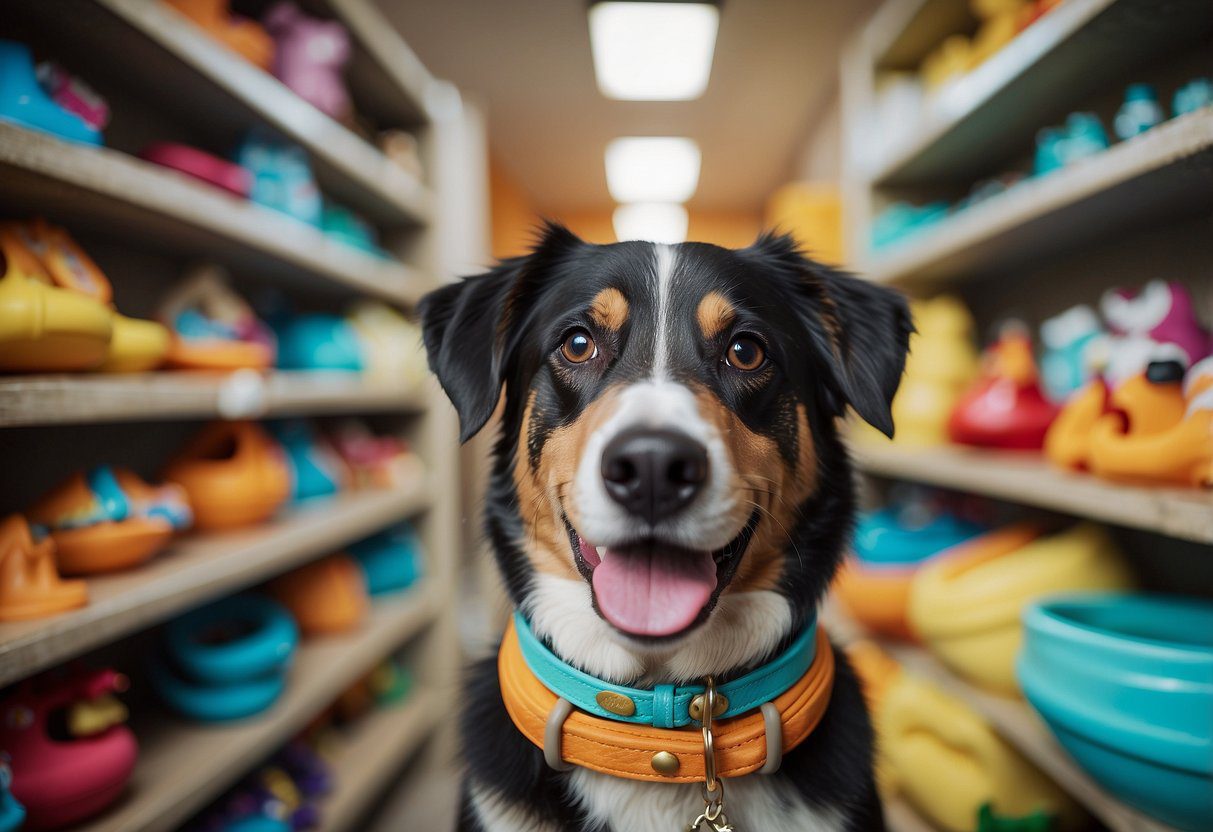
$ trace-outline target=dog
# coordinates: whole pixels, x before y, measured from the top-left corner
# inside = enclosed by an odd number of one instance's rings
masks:
[[[485,506],[485,528],[509,596],[542,643],[564,663],[609,683],[647,687],[732,679],[770,660],[811,622],[843,555],[855,513],[853,471],[835,422],[849,409],[891,437],[890,405],[902,375],[912,323],[902,295],[809,260],[790,237],[767,232],[748,248],[732,250],[708,244],[586,243],[558,224],[546,223],[531,253],[430,293],[419,306],[430,366],[456,409],[464,442],[501,413]],[[460,702],[464,780],[461,830],[572,830],[628,832],[683,829],[705,808],[700,785],[629,780],[583,767],[558,771],[510,719],[494,656],[473,666]],[[840,650],[835,652],[834,679],[824,716],[806,740],[783,756],[779,771],[727,779],[727,816],[740,830],[883,830],[883,817],[872,768],[873,733],[857,681]]]

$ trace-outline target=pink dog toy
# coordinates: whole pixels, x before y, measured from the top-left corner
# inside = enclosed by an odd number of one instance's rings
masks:
[[[313,18],[305,14],[290,0],[282,0],[271,8],[262,22],[276,41],[276,51],[272,73],[301,97],[331,117],[342,121],[350,115],[350,100],[341,74],[350,53],[349,33],[340,23]]]
[[[145,147],[139,156],[146,160],[173,169],[247,199],[251,188],[251,174],[242,167],[187,145],[167,142],[157,142]]]
[[[1195,313],[1190,295],[1182,284],[1153,280],[1138,292],[1118,288],[1105,293],[1101,301],[1101,310],[1114,336],[1108,375],[1113,384],[1143,371],[1148,360],[1159,360],[1157,345],[1171,345],[1171,349],[1180,352],[1174,357],[1190,367],[1213,352],[1213,335],[1203,328]]]

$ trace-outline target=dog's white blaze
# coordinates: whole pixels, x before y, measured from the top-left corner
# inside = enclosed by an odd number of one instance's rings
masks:
[[[659,382],[667,377],[668,351],[669,303],[672,281],[676,263],[676,252],[672,246],[663,244],[654,245],[655,253],[654,275],[656,283],[655,326],[655,348],[653,378]]]
[[[672,643],[655,646],[627,639],[592,610],[590,589],[584,581],[537,573],[523,609],[535,632],[547,640],[561,657],[595,676],[621,685],[653,678],[676,684],[692,683],[709,674],[719,675],[732,668],[757,663],[769,655],[792,626],[792,611],[787,598],[774,591],[727,592],[721,596],[715,611],[704,624]]]
[[[529,812],[525,804],[507,802],[491,792],[473,783],[470,790],[470,799],[474,810],[482,827],[488,832],[559,832],[558,827],[550,823],[542,822]]]
[[[574,477],[572,499],[579,533],[592,544],[601,548],[624,544],[646,535],[658,536],[671,543],[697,549],[719,549],[731,541],[739,532],[733,515],[738,497],[733,486],[733,472],[723,440],[714,425],[700,415],[694,395],[683,385],[668,381],[643,381],[630,385],[620,394],[614,412],[587,440]],[[650,530],[608,497],[601,475],[601,458],[606,445],[618,434],[634,427],[669,428],[679,430],[702,443],[707,450],[709,465],[708,483],[692,504],[673,518],[661,522]]]
[[[699,785],[638,782],[601,774],[585,769],[575,769],[570,775],[571,791],[589,820],[609,824],[611,829],[632,832],[666,832],[684,828],[704,807]],[[811,808],[789,787],[762,775],[754,775],[726,780],[726,816],[739,829],[769,832],[841,832],[846,827],[844,815],[835,808]]]

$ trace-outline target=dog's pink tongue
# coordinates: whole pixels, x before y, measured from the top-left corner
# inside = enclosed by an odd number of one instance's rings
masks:
[[[652,636],[672,635],[689,627],[709,600],[716,586],[716,567],[710,552],[696,553],[681,553],[676,557],[651,557],[646,554],[623,553],[607,550],[601,562],[593,571],[592,582],[599,608],[605,618],[618,629],[635,635]]]

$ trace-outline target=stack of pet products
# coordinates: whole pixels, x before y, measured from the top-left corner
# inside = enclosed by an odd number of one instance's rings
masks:
[[[898,201],[891,203],[873,221],[870,244],[874,251],[908,239],[945,219],[1023,184],[1098,156],[1113,145],[1103,121],[1096,112],[1072,112],[1062,125],[1042,128],[1037,134],[1031,169],[1012,170],[975,182],[965,197],[953,203],[941,199],[921,204]],[[1168,121],[1154,85],[1138,82],[1126,87],[1123,103],[1112,119],[1113,133],[1123,142],[1128,142]],[[878,97],[877,124],[888,124],[888,130],[878,129],[875,135],[904,132],[904,124],[913,121],[915,114],[933,100],[922,96],[922,88],[912,80],[899,78],[885,83]],[[1175,89],[1171,102],[1171,118],[1178,119],[1213,105],[1213,79],[1203,76],[1192,79]],[[946,41],[937,54],[935,78],[958,79],[968,63],[968,40],[957,34]]]

